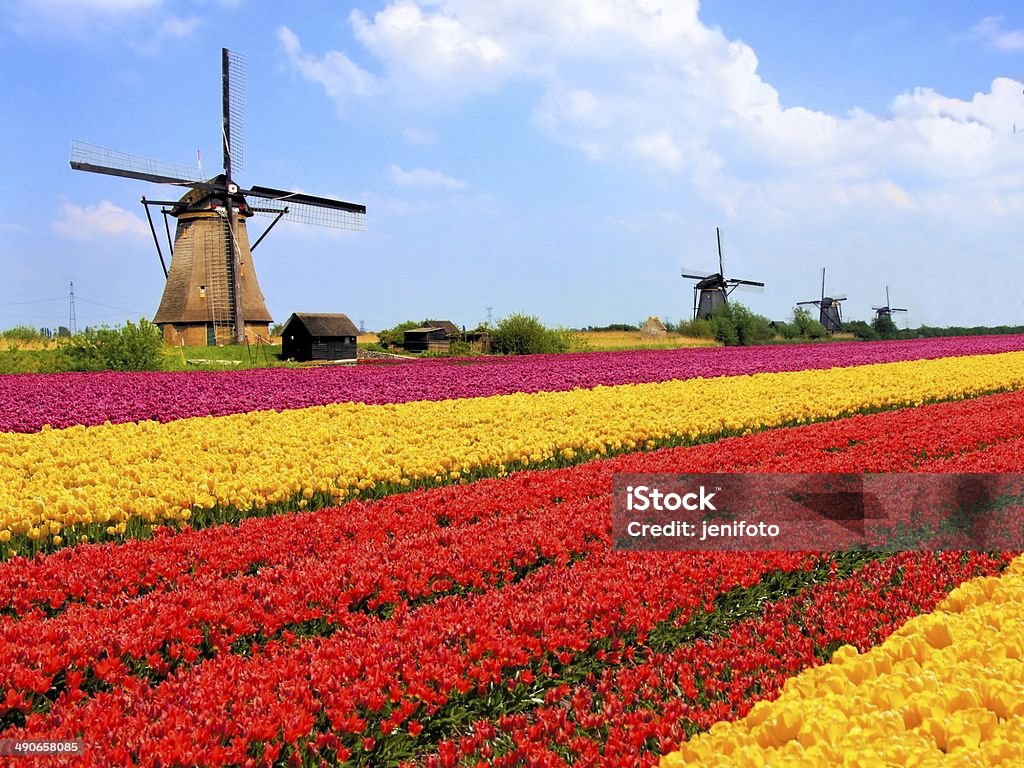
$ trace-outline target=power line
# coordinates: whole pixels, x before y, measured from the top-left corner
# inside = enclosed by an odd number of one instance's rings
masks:
[[[92,300],[79,296],[78,299],[87,303],[92,304],[106,308],[138,315],[145,315],[146,313],[135,309],[131,309],[115,306]]]
[[[41,290],[27,291],[20,291],[15,294],[4,296],[0,296],[0,302],[4,302],[12,300],[26,300],[37,297],[41,294],[49,294],[51,289],[39,289]],[[63,299],[66,296],[61,296],[57,298]]]
[[[53,320],[53,314],[43,315],[27,315],[19,313],[17,314],[8,314],[0,313],[0,317],[20,319],[47,320]]]
[[[3,306],[9,306],[28,305],[44,303],[50,303],[58,301],[64,302],[67,298],[66,295],[52,298],[21,301],[17,301],[13,302],[9,301],[0,301]]]

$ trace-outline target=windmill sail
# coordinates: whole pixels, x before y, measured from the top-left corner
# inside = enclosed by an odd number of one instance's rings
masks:
[[[354,231],[364,231],[366,227],[365,219],[366,209],[364,205],[300,193],[256,186],[242,192],[250,202],[253,212],[262,215],[275,215],[286,210],[283,220],[317,225]]]
[[[211,187],[205,181],[199,168],[155,160],[127,153],[109,149],[74,139],[71,145],[70,165],[73,169],[118,176],[159,183],[195,187]]]
[[[233,179],[233,174],[244,169],[244,142],[243,123],[248,62],[245,56],[224,48],[222,52],[222,91],[224,166],[229,181]]]

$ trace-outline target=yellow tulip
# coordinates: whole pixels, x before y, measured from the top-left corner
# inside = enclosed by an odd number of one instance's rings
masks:
[[[114,527],[127,520],[188,520],[178,509],[232,508],[245,511],[326,493],[338,500],[401,483],[460,481],[480,469],[499,474],[511,468],[577,459],[633,448],[834,417],[841,414],[1024,387],[1024,352],[843,368],[676,381],[432,402],[424,401],[378,406],[342,403],[279,412],[268,411],[158,423],[149,422],[42,430],[34,434],[0,433],[0,529],[19,535],[54,522],[62,526],[90,521]],[[927,643],[907,649],[919,661],[937,646]]]
[[[1003,650],[1024,638],[1024,555],[999,577],[982,578],[960,585],[934,613],[913,618],[881,644],[863,655],[847,645],[837,650],[829,664],[789,679],[775,702],[759,702],[743,720],[717,724],[661,760],[661,766],[705,766],[757,764],[776,766],[915,766],[1024,766],[1024,660]],[[726,750],[743,756],[743,760],[717,761]],[[837,694],[831,683],[841,679],[849,689]]]

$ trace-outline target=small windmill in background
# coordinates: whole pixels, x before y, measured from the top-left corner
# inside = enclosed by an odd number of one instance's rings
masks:
[[[842,323],[841,302],[848,298],[844,295],[830,297],[825,295],[825,269],[823,266],[822,270],[821,299],[797,302],[797,305],[814,305],[819,307],[819,320],[829,333],[834,333],[842,331]]]
[[[155,161],[73,140],[70,163],[74,169],[190,188],[178,201],[142,200],[167,282],[154,320],[169,343],[194,345],[245,342],[247,333],[266,338],[271,320],[252,263],[252,252],[281,219],[351,230],[365,230],[365,205],[261,186],[242,189],[233,175],[242,168],[243,156],[242,116],[245,94],[246,58],[222,48],[222,117],[223,173],[207,179],[200,168]],[[170,268],[166,266],[149,208],[154,205],[162,207],[171,259]],[[245,221],[254,214],[275,217],[258,239],[250,246]],[[172,245],[167,215],[178,220]]]
[[[765,284],[761,282],[725,277],[720,229],[716,226],[719,264],[719,272],[708,274],[696,269],[684,267],[680,273],[683,278],[697,281],[694,286],[694,296],[693,315],[694,319],[706,319],[728,303],[728,297],[736,289],[755,292],[763,290]]]
[[[889,290],[889,286],[886,286],[886,302],[885,306],[871,306],[875,313],[875,320],[877,321],[883,318],[891,320],[894,313],[907,313],[909,309],[893,307],[891,305]]]

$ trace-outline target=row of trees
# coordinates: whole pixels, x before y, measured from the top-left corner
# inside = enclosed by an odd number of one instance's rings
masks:
[[[748,346],[769,343],[781,339],[787,341],[811,341],[825,339],[830,335],[824,325],[805,307],[796,307],[790,321],[771,321],[734,301],[723,306],[708,319],[682,321],[678,323],[666,323],[667,330],[685,336],[713,340],[727,346]],[[487,330],[490,334],[492,352],[496,354],[525,354],[563,352],[580,348],[570,331],[548,328],[536,317],[513,313],[492,327],[482,326],[476,330]],[[1024,327],[938,329],[926,327],[914,331],[900,330],[889,316],[880,316],[871,323],[860,320],[843,323],[842,331],[860,340],[870,341],[948,335],[976,335],[982,333],[1024,333]],[[421,326],[424,322],[407,321],[377,334],[382,346],[401,346],[405,330]],[[600,327],[588,326],[587,331],[639,331],[639,326],[628,324],[614,324]],[[470,354],[468,344],[465,349],[456,342],[450,351],[454,355]]]
[[[791,322],[771,321],[767,318],[753,313],[746,307],[736,302],[730,302],[708,319],[685,321],[669,326],[669,330],[693,337],[713,339],[727,346],[745,346],[768,343],[778,338],[788,341],[819,340],[829,336],[828,329],[804,307],[795,308]],[[860,340],[883,340],[931,335],[954,335],[958,334],[926,333],[899,330],[890,317],[880,316],[870,323],[860,320],[843,323],[842,331]],[[980,332],[985,332],[989,329],[975,329]],[[1009,330],[1004,332],[1024,332]]]
[[[772,322],[737,302],[730,302],[708,319],[686,321],[667,325],[668,330],[687,336],[714,340],[727,346],[748,346],[767,343],[780,336],[786,339],[821,339],[828,335],[824,326],[802,307],[796,309],[792,323]],[[483,327],[476,330],[486,330],[490,335],[491,352],[497,354],[526,354],[566,352],[574,348],[573,335],[570,331],[548,328],[535,316],[513,314],[501,320],[493,328]],[[425,322],[407,321],[377,333],[379,341],[385,347],[401,346],[405,330],[422,326]],[[637,331],[639,327],[627,324],[616,324],[597,328],[591,327],[586,330]],[[865,333],[873,338],[882,338],[880,334],[872,332],[870,326]],[[450,354],[463,354],[467,352],[453,346]]]
[[[49,371],[142,371],[163,369],[167,359],[160,328],[145,319],[113,328],[89,328],[75,335],[59,334],[56,340],[57,347],[45,366]],[[712,339],[727,346],[747,346],[772,342],[780,337],[785,340],[817,340],[829,336],[824,326],[804,307],[796,308],[791,322],[772,322],[736,302],[730,302],[709,319],[667,324],[669,331],[692,337]],[[536,316],[513,314],[499,321],[494,327],[482,326],[476,330],[489,332],[491,353],[510,355],[567,352],[586,348],[571,331],[546,327]],[[870,324],[861,320],[843,323],[843,331],[861,340],[871,340],[996,333],[1024,333],[1024,327],[970,328],[933,328],[924,326],[913,331],[899,330],[890,317],[881,316]],[[45,341],[50,336],[27,325],[0,332],[0,338],[11,343]],[[405,329],[423,326],[423,322],[407,321],[377,334],[383,347],[401,345]],[[470,355],[469,344],[454,342],[451,349],[453,355]],[[638,330],[633,325],[617,324],[596,330]],[[16,372],[20,367],[0,360],[0,372]]]

